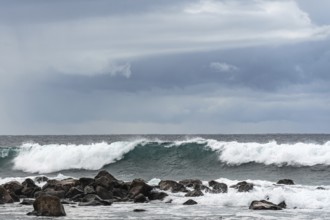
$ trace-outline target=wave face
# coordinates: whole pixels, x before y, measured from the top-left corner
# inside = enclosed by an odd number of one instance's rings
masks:
[[[183,141],[167,141],[144,139],[139,139],[131,141],[116,141],[111,143],[103,142],[88,144],[47,144],[43,145],[35,143],[27,143],[15,148],[0,148],[0,165],[9,161],[13,164],[13,169],[31,173],[50,173],[65,170],[77,169],[88,170],[97,170],[102,168],[107,165],[112,164],[116,167],[122,166],[122,169],[133,169],[137,167],[159,167],[163,166],[164,172],[180,172],[180,169],[188,169],[192,170],[201,169],[213,170],[215,172],[221,168],[223,169],[248,164],[259,164],[267,166],[286,167],[309,167],[319,165],[326,166],[330,166],[330,142],[326,142],[322,144],[316,144],[299,142],[290,144],[280,144],[275,141],[271,141],[266,143],[246,142],[228,141],[218,141],[213,139],[195,138],[191,138]]]

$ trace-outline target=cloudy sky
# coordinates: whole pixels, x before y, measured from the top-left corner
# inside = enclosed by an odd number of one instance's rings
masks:
[[[89,134],[198,133],[330,133],[330,0],[193,0],[82,0],[0,0],[0,134]]]

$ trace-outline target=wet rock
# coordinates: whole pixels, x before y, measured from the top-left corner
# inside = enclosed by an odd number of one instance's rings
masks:
[[[41,188],[35,184],[33,180],[29,178],[28,178],[24,180],[22,184],[23,188],[21,190],[21,195],[22,195],[29,198],[33,198],[35,193],[41,190]]]
[[[191,199],[187,200],[187,201],[182,204],[184,205],[194,205],[199,204],[197,202]]]
[[[185,186],[186,187],[193,187],[197,185],[202,185],[202,181],[198,179],[185,179],[180,181],[179,180],[179,184],[181,184]]]
[[[109,199],[113,199],[113,195],[111,191],[107,190],[106,188],[101,186],[97,186],[95,190],[96,194],[102,199],[106,199],[105,200]]]
[[[72,204],[70,205],[75,204],[77,203],[73,202],[69,201],[71,200],[66,199],[62,199],[60,200],[61,204]]]
[[[59,198],[54,196],[45,195],[37,198],[33,204],[34,211],[29,213],[28,214],[28,215],[47,216],[55,216],[53,217],[61,216],[65,216],[66,214],[63,206],[60,202],[60,200]]]
[[[143,209],[134,209],[133,212],[145,212],[147,210]]]
[[[95,177],[94,179],[97,179],[101,177],[106,177],[110,180],[117,182],[118,180],[112,175],[107,171],[105,170],[101,170]]]
[[[14,201],[6,189],[2,186],[0,186],[0,204],[9,203],[13,203]]]
[[[66,198],[65,197],[65,191],[63,190],[57,190],[57,191],[53,189],[48,189],[44,191],[39,191],[35,193],[34,198],[37,198],[44,195],[48,195],[58,197],[60,199]]]
[[[84,189],[84,194],[95,194],[95,191],[93,186],[86,186]]]
[[[65,198],[71,198],[77,195],[85,193],[84,192],[84,191],[78,187],[71,187],[67,193],[65,194]]]
[[[80,184],[79,180],[71,178],[67,178],[69,179],[60,180],[56,180],[52,179],[53,180],[48,180],[47,182],[42,188],[43,191],[50,189],[52,189],[56,191],[63,190],[64,190],[66,194],[70,189],[70,188],[78,186]]]
[[[21,193],[22,188],[23,190],[23,185],[17,181],[11,181],[6,183],[2,186],[10,193],[15,193],[16,195],[20,195]]]
[[[327,190],[323,187],[318,187],[315,189],[320,190]]]
[[[114,197],[125,198],[128,196],[128,190],[126,190],[119,188],[114,188],[112,192]]]
[[[283,209],[285,209],[287,206],[285,202],[286,201],[283,201],[281,202],[277,205]]]
[[[212,180],[213,181],[209,181],[209,186],[213,189],[209,192],[214,193],[227,193],[228,191],[228,186],[224,183],[220,183],[216,181]]]
[[[20,197],[14,193],[13,192],[9,192],[9,193],[12,198],[14,202],[19,202],[20,201]],[[7,189],[7,191],[8,191],[8,190]]]
[[[145,196],[141,193],[137,195],[134,197],[134,203],[144,203],[148,202],[148,199],[145,197],[147,196]]]
[[[164,192],[152,191],[151,191],[148,196],[148,199],[151,200],[163,200],[167,195],[168,197],[168,194]]]
[[[256,210],[281,210],[283,209],[279,206],[275,204],[265,200],[262,200],[258,201],[252,201],[249,207],[249,209]]]
[[[163,180],[159,182],[159,188],[162,190],[171,190],[172,193],[183,192],[188,192],[188,191],[183,184],[177,183],[176,181],[170,180]]]
[[[129,196],[129,198],[134,199],[138,194],[142,194],[147,197],[149,193],[153,188],[153,187],[145,183],[143,180],[139,179],[134,179],[131,184],[130,189],[128,194]]]
[[[202,191],[198,190],[193,190],[195,191],[191,191],[184,195],[187,197],[196,197],[203,196],[204,195]]]
[[[89,185],[92,185],[94,182],[95,181],[94,178],[83,177],[79,179],[79,182],[82,189]]]
[[[107,189],[107,190],[111,190],[112,191],[115,185],[118,185],[117,181],[115,181],[106,176],[102,176],[100,177],[95,179],[94,185],[97,186],[101,186]]]
[[[107,206],[112,204],[112,202],[110,201],[101,199],[100,197],[94,194],[89,194],[85,196],[81,199],[81,202],[77,205],[82,206],[101,206],[99,205]]]
[[[248,192],[252,190],[253,190],[254,185],[252,183],[248,183],[245,181],[241,181],[243,182],[240,182],[235,185],[231,186],[231,188],[234,188],[238,190],[238,192]]]
[[[293,180],[289,179],[282,179],[278,181],[277,184],[291,185],[295,185],[294,184]]]
[[[49,180],[49,178],[45,176],[38,176],[37,178],[36,176],[34,180],[38,183],[45,182]]]
[[[22,205],[33,205],[33,204],[35,200],[36,199],[23,199],[22,202],[19,203]]]

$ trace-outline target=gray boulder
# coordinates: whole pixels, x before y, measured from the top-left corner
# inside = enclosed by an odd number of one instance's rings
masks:
[[[61,203],[59,198],[54,196],[44,195],[39,197],[34,201],[33,205],[34,211],[33,211],[27,214],[29,215],[44,216],[55,216],[53,217],[61,216],[65,216],[66,214],[63,206]]]

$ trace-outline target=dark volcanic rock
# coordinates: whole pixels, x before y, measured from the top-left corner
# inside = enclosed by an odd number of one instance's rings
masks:
[[[197,185],[202,185],[202,181],[198,179],[185,179],[180,181],[179,180],[179,184],[181,184],[185,186],[186,187],[193,187]]]
[[[20,195],[21,193],[22,188],[23,190],[23,185],[17,181],[11,181],[9,182],[8,182],[3,185],[6,190],[10,193],[15,193],[16,195]]]
[[[112,175],[107,171],[105,170],[101,170],[95,177],[95,179],[97,179],[103,176],[106,177],[110,180],[115,181],[117,182],[118,180]]]
[[[256,210],[281,210],[283,209],[279,206],[275,204],[265,200],[262,200],[258,201],[252,201],[249,207],[249,209]]]
[[[108,200],[106,199],[112,199],[113,197],[113,193],[105,188],[106,187],[98,186],[97,186],[95,191],[98,196],[102,199]]]
[[[52,179],[53,180],[48,180],[47,182],[42,188],[43,191],[50,189],[52,189],[56,191],[63,190],[64,190],[66,194],[70,189],[70,188],[78,186],[80,184],[79,180],[71,178],[67,178],[69,179],[60,180],[56,180]]]
[[[93,186],[86,186],[84,189],[84,194],[95,194],[95,191]]]
[[[81,199],[81,202],[77,205],[82,206],[96,206],[103,205],[107,206],[112,204],[112,202],[110,201],[104,200],[102,199],[98,196],[94,194],[89,194],[85,196]]]
[[[199,204],[197,202],[191,199],[187,200],[187,201],[182,204],[184,205],[194,205]]]
[[[211,193],[227,193],[228,191],[228,186],[224,183],[220,183],[216,181],[212,180],[213,181],[209,181],[209,186],[212,187]]]
[[[203,196],[204,195],[202,191],[198,190],[193,190],[195,191],[191,191],[184,195],[187,197],[196,197]]]
[[[176,181],[170,180],[163,180],[159,182],[159,188],[162,190],[172,190],[170,191],[174,193],[181,192],[188,192],[188,191],[183,184],[177,183]]]
[[[9,203],[13,203],[14,201],[6,189],[2,186],[0,186],[0,204]]]
[[[168,194],[164,192],[152,191],[151,191],[148,196],[148,199],[151,200],[163,200],[167,195],[168,197]]]
[[[142,194],[147,197],[149,193],[153,188],[153,187],[145,183],[143,180],[139,179],[134,179],[131,184],[131,186],[129,192],[129,198],[134,199],[138,194]]]
[[[289,179],[282,179],[278,181],[277,184],[291,185],[295,185],[294,184],[293,180]]]
[[[134,197],[134,203],[143,203],[148,202],[148,199],[141,193],[137,195]]]
[[[85,193],[84,192],[84,191],[78,187],[71,187],[67,193],[66,192],[65,198],[71,198],[77,195]]]
[[[286,201],[283,201],[277,205],[283,209],[285,209],[287,206],[285,202]]]
[[[57,197],[46,195],[45,195],[37,198],[33,204],[34,210],[33,212],[28,213],[28,215],[47,216],[65,216],[66,214],[63,206],[61,203],[59,198]]]
[[[147,210],[143,209],[134,209],[133,212],[145,212]]]
[[[128,195],[128,190],[123,189],[119,188],[114,188],[112,192],[114,197],[122,198],[126,198]]]
[[[34,180],[38,183],[45,182],[49,180],[49,178],[45,176],[38,176],[37,178],[36,176]]]
[[[41,188],[36,185],[32,179],[28,178],[24,180],[22,184],[23,188],[21,190],[21,194],[19,194],[25,196],[29,198],[33,198],[35,193],[41,190]]]
[[[327,190],[323,187],[318,187],[315,189],[320,190]]]
[[[35,193],[34,197],[36,198],[41,196],[44,195],[56,196],[57,197],[60,199],[66,198],[65,197],[65,191],[63,190],[57,190],[57,191],[53,189],[48,189],[44,191],[39,191]]]
[[[238,190],[238,192],[248,192],[252,190],[253,190],[254,185],[252,183],[248,183],[245,181],[241,181],[243,182],[240,182],[235,185],[231,186],[231,188],[234,188]]]
[[[83,177],[79,179],[79,182],[82,189],[89,185],[92,185],[94,182],[95,181],[94,178]]]

